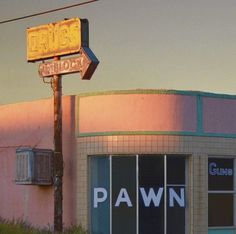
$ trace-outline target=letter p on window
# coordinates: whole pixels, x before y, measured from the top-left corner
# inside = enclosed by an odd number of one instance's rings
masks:
[[[98,207],[98,203],[102,203],[102,202],[106,201],[107,197],[107,192],[105,188],[99,187],[98,188],[94,188],[94,200],[93,204],[94,208],[97,208]]]

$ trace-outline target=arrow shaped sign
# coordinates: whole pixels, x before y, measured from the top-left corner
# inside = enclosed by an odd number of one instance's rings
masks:
[[[83,57],[82,67],[81,74],[81,79],[90,80],[99,63],[99,61],[96,57],[92,51],[89,47],[84,47],[82,48],[81,49],[81,57]]]
[[[95,55],[93,53],[90,48],[86,47],[82,47],[80,51],[80,57],[74,57],[66,59],[55,61],[43,63],[39,64],[39,75],[42,77],[51,77],[54,75],[58,75],[69,74],[73,73],[80,72],[81,76],[81,79],[88,80],[90,80],[99,62]]]

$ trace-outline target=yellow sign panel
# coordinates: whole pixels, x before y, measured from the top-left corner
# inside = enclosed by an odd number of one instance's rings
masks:
[[[67,55],[68,54],[78,53],[82,46],[88,47],[88,21],[77,18],[73,18],[67,20],[40,26],[27,29],[27,61],[35,61],[48,58],[51,58],[55,56]]]

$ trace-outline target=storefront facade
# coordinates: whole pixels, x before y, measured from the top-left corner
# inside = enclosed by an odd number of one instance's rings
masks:
[[[83,95],[64,97],[63,106],[63,134],[64,176],[63,190],[64,222],[66,226],[72,224],[81,224],[92,234],[177,234],[236,234],[235,174],[236,156],[236,96],[198,92],[166,90],[132,90],[124,91],[92,93]],[[22,146],[53,149],[53,111],[51,107],[52,99],[24,104],[16,104],[3,107],[0,114],[0,136],[2,147],[0,154],[0,178],[3,188],[0,192],[0,216],[9,219],[19,217],[36,226],[44,226],[48,224],[53,225],[53,187],[32,186],[16,185],[14,181],[15,173],[15,147]],[[7,116],[15,117],[12,121]]]
[[[82,212],[81,218],[92,233],[107,233],[114,234],[123,233],[132,234],[151,233],[166,234],[187,233],[231,234],[235,233],[235,170],[236,142],[235,135],[236,125],[234,121],[236,114],[236,103],[235,96],[222,95],[194,92],[168,91],[148,91],[119,92],[78,97],[79,106],[77,136],[78,162],[84,170],[78,171],[78,189],[87,192],[79,195],[78,206]]]

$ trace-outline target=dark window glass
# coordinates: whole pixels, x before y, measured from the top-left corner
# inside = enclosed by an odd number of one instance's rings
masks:
[[[120,156],[122,157],[112,157],[112,234],[136,234],[136,157]]]
[[[184,157],[176,156],[167,156],[167,212],[167,234],[185,233],[185,206],[186,200],[185,202],[186,197],[185,190],[185,186],[173,186],[176,185],[185,185],[185,159]]]
[[[176,156],[167,156],[167,184],[185,184],[185,159],[184,157]]]
[[[232,226],[234,225],[233,218],[233,209],[234,205],[233,198],[233,194],[208,194],[208,223],[209,227],[218,226]]]
[[[139,188],[143,189],[141,194],[139,191],[139,234],[164,234],[164,188],[163,190],[164,184],[164,157],[152,156],[139,156]],[[153,199],[149,203],[144,204],[144,197],[148,197],[146,196],[151,196]],[[153,198],[156,202],[156,205],[154,205]]]
[[[233,166],[233,159],[229,159],[209,158],[208,161],[208,190],[211,191],[226,191],[233,190],[234,179]]]

